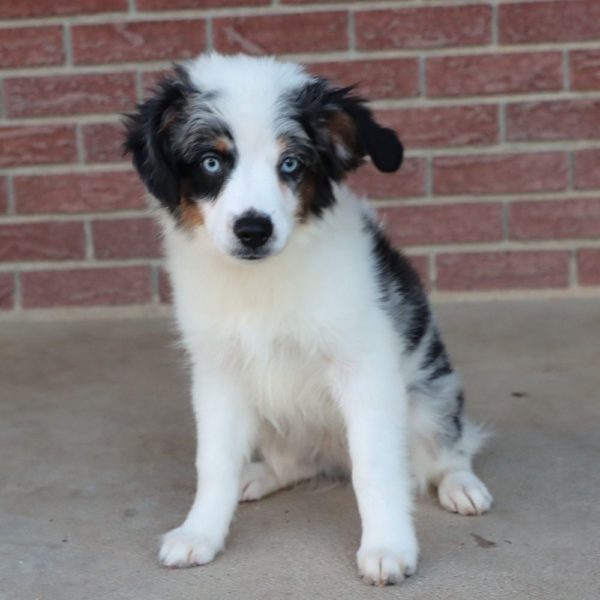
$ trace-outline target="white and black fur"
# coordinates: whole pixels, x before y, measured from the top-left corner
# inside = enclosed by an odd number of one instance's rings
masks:
[[[319,474],[350,472],[362,521],[362,537],[357,557],[360,574],[368,583],[397,583],[416,569],[418,546],[411,516],[412,488],[437,487],[440,504],[450,511],[470,516],[488,511],[493,498],[472,470],[471,461],[482,440],[478,429],[464,419],[462,385],[450,362],[417,274],[386,238],[371,208],[342,184],[345,176],[368,156],[379,170],[390,173],[400,167],[403,149],[394,132],[378,125],[361,99],[348,88],[339,89],[295,65],[270,59],[210,54],[178,66],[128,120],[127,148],[144,183],[164,208],[161,220],[178,324],[192,364],[192,398],[197,427],[197,494],[184,524],[164,535],[159,559],[166,566],[182,567],[209,563],[222,548],[238,501],[253,500]]]

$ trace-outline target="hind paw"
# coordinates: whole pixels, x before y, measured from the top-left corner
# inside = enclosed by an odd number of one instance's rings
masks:
[[[442,480],[438,488],[438,496],[440,504],[448,511],[467,516],[480,515],[488,511],[491,507],[493,502],[493,498],[485,485],[473,472],[467,471],[459,471],[447,474]]]

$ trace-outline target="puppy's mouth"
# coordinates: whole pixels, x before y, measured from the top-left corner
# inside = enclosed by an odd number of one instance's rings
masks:
[[[246,261],[257,261],[264,260],[272,254],[267,250],[253,250],[241,249],[237,250],[232,254],[235,258]]]

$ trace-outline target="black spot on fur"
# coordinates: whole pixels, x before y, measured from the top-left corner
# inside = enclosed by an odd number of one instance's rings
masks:
[[[458,439],[462,435],[463,429],[462,415],[465,401],[462,389],[457,395],[456,400],[456,406],[454,414],[452,416],[452,422],[456,430],[456,438]]]
[[[446,351],[436,328],[430,341],[421,366],[422,369],[427,371],[427,378],[431,381],[450,374],[453,370]]]
[[[407,350],[412,351],[417,347],[426,333],[431,323],[431,315],[427,299],[417,272],[403,255],[392,246],[378,226],[369,219],[365,219],[365,225],[371,236],[373,244],[373,251],[376,261],[381,299],[407,343]]]

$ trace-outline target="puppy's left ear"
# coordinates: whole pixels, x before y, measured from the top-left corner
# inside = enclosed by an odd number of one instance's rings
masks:
[[[342,88],[333,87],[327,80],[318,78],[305,86],[299,94],[297,100],[301,118],[301,122],[323,156],[327,154],[334,179],[341,179],[345,172],[353,170],[362,164],[364,157],[369,155],[377,169],[383,172],[394,172],[400,167],[403,157],[403,147],[395,132],[378,124],[375,120],[364,99],[353,94],[354,86]]]
[[[370,156],[373,163],[380,172],[395,172],[400,168],[403,158],[403,147],[395,131],[380,125],[375,121],[370,110],[366,106],[363,99],[350,94],[352,88],[345,88],[339,91],[341,97],[339,103],[341,110],[350,118],[354,131],[354,135],[347,135],[349,151],[354,153],[360,160],[366,155]]]

